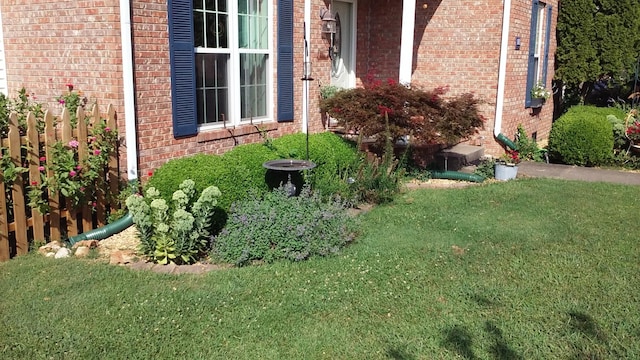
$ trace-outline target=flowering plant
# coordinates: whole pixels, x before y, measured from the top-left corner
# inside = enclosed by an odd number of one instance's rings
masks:
[[[74,85],[70,83],[66,84],[67,92],[57,97],[56,99],[60,105],[61,105],[69,111],[70,119],[73,127],[75,127],[77,123],[77,108],[80,107],[84,108],[87,104],[88,100],[81,91],[74,91]]]
[[[48,203],[44,196],[46,189],[60,193],[76,207],[82,204],[95,205],[91,200],[95,198],[98,191],[103,191],[101,175],[105,171],[108,164],[110,155],[115,152],[117,144],[117,132],[111,130],[103,120],[92,127],[88,141],[86,158],[80,158],[78,149],[80,144],[77,140],[73,139],[66,144],[59,140],[51,146],[50,162],[43,156],[39,158],[40,164],[39,168],[41,181],[33,181],[28,188],[29,207],[37,209],[42,213],[48,212]]]
[[[627,115],[625,120],[626,124],[626,131],[625,131],[627,138],[636,144],[640,144],[640,119],[637,118],[638,113],[637,109],[632,109]]]
[[[530,93],[532,98],[536,98],[547,99],[551,96],[550,91],[546,89],[545,85],[541,82],[536,83],[531,89]]]
[[[507,149],[505,153],[498,160],[499,163],[501,163],[509,165],[515,165],[519,164],[521,160],[519,154],[520,153],[516,150]]]

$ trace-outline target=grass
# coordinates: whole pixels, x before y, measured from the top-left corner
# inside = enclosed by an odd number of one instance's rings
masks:
[[[637,236],[639,187],[536,179],[530,179],[458,189],[427,189],[404,193],[394,202],[363,214],[363,235],[339,256],[214,272],[203,275],[168,275],[134,271],[88,260],[52,260],[32,254],[0,264],[0,350],[6,359],[66,358],[137,359],[185,358],[194,359],[299,359],[605,359],[640,358],[640,304],[639,281],[640,248]]]

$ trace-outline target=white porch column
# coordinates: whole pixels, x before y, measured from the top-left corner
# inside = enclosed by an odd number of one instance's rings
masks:
[[[403,0],[402,28],[401,39],[399,74],[399,83],[409,86],[411,82],[413,55],[414,30],[415,26],[415,16],[416,0]]]

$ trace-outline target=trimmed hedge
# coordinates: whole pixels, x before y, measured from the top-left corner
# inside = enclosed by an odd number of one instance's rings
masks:
[[[156,170],[145,187],[155,186],[167,201],[171,200],[172,194],[185,179],[191,179],[195,181],[198,192],[211,185],[218,187],[222,194],[218,200],[218,206],[227,211],[233,202],[245,198],[250,190],[263,193],[269,190],[265,177],[268,171],[261,165],[266,161],[282,158],[306,159],[306,134],[294,134],[280,137],[264,144],[260,143],[240,145],[221,156],[201,154],[171,160]],[[309,149],[311,161],[317,164],[316,168],[309,172],[308,182],[317,190],[324,194],[333,194],[348,190],[348,185],[343,178],[357,167],[359,155],[355,145],[332,133],[309,134]]]
[[[591,106],[575,106],[570,109],[555,122],[550,133],[548,149],[551,159],[570,165],[591,166],[599,166],[612,156],[614,142],[612,125],[606,116],[610,114],[617,114],[618,109],[606,108],[598,108]]]

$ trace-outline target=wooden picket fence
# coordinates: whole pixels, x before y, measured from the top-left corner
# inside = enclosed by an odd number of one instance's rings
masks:
[[[69,113],[65,108],[57,120],[49,110],[44,114],[44,133],[39,133],[36,120],[32,113],[28,113],[26,133],[21,136],[16,113],[12,113],[9,118],[9,130],[6,138],[1,138],[1,146],[8,150],[8,155],[15,166],[26,167],[28,171],[18,175],[12,184],[5,183],[2,170],[0,168],[0,261],[5,261],[16,255],[27,254],[31,240],[38,242],[60,240],[106,225],[108,210],[117,208],[116,198],[119,190],[118,153],[110,154],[108,168],[103,175],[106,197],[102,195],[95,199],[95,209],[85,204],[76,209],[72,207],[70,201],[60,201],[64,198],[59,194],[50,191],[47,196],[50,210],[47,214],[42,214],[36,209],[29,208],[26,194],[28,185],[40,181],[39,160],[42,153],[46,153],[46,161],[50,162],[49,153],[51,148],[58,140],[67,143],[73,139],[78,141],[78,157],[85,158],[88,154],[88,128],[105,118],[108,126],[116,132],[116,114],[113,106],[109,105],[105,117],[101,118],[97,103],[88,112],[79,107],[76,114],[77,126],[73,128]],[[6,193],[11,193],[8,199]]]

